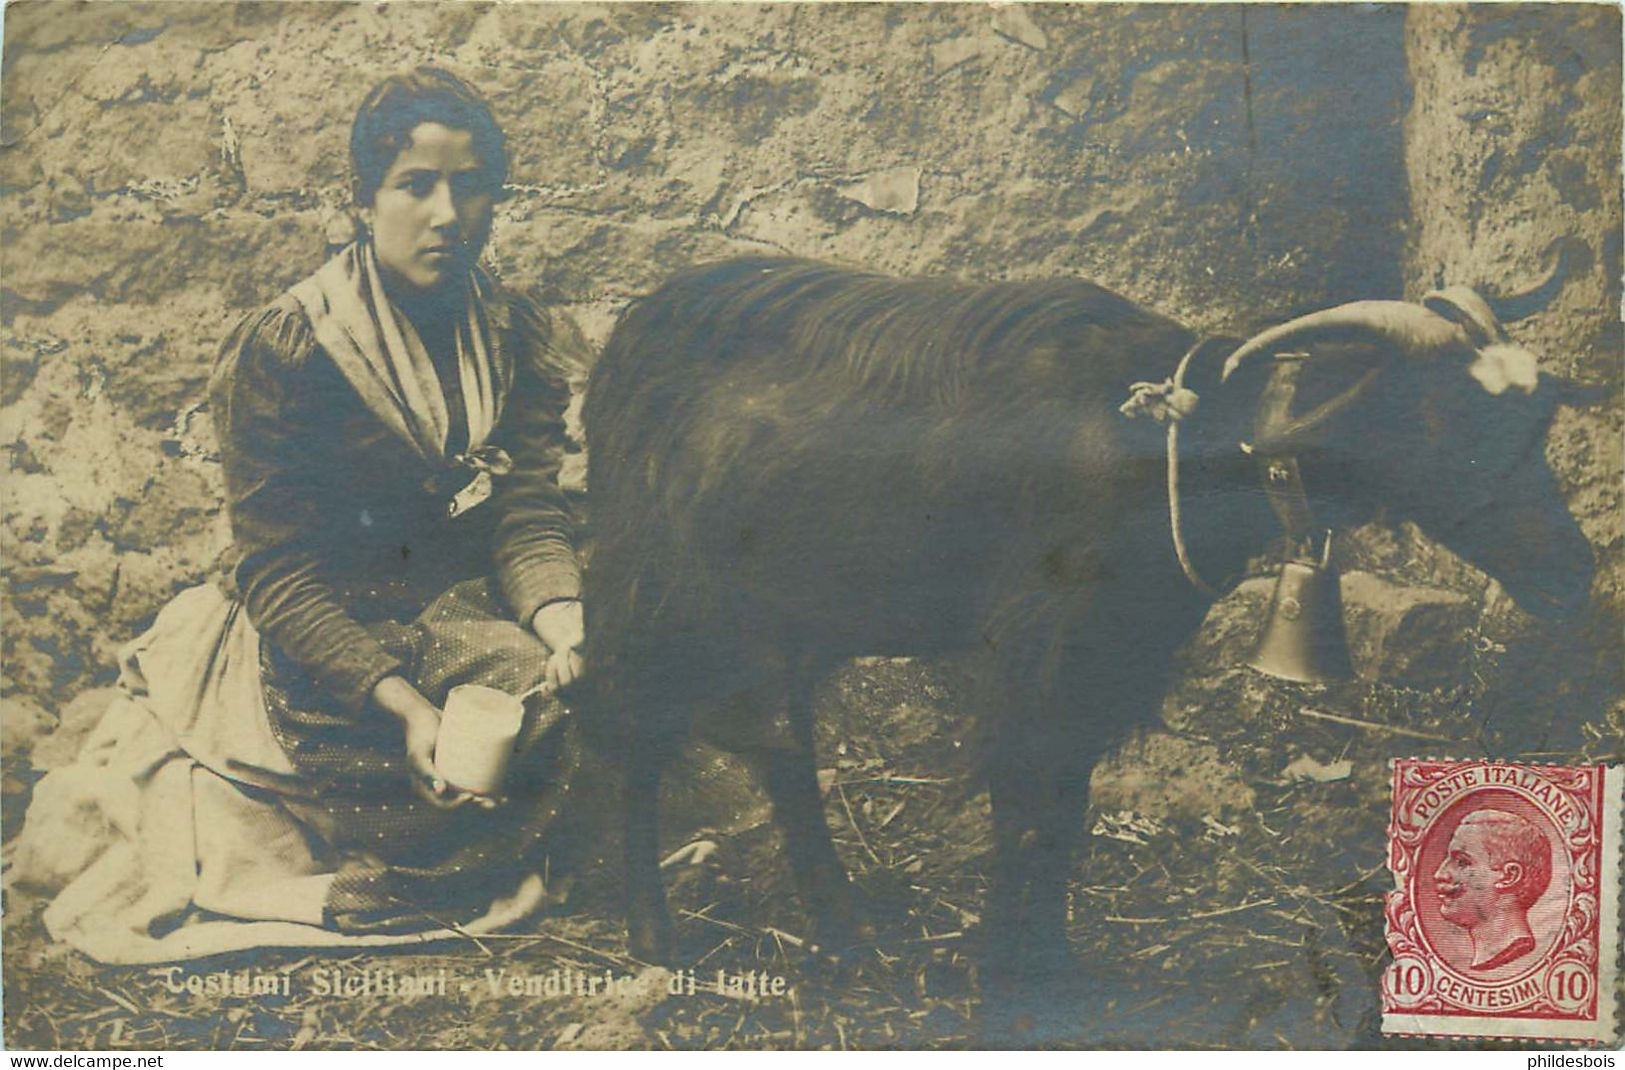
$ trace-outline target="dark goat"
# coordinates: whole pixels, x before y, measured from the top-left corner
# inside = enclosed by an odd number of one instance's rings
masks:
[[[1073,280],[987,285],[896,279],[792,259],[745,259],[689,270],[634,305],[620,321],[592,378],[586,407],[595,549],[586,593],[594,677],[624,733],[628,918],[632,951],[651,960],[670,954],[671,931],[657,867],[656,794],[660,767],[698,713],[732,710],[727,736],[753,760],[771,797],[798,884],[826,945],[851,939],[859,917],[824,823],[811,746],[810,697],[815,681],[837,662],[858,654],[923,654],[971,647],[989,660],[985,759],[996,827],[987,944],[1020,971],[1043,971],[1063,951],[1065,884],[1093,764],[1129,727],[1155,716],[1173,651],[1198,628],[1209,603],[1182,575],[1169,533],[1163,431],[1118,412],[1134,381],[1167,376],[1194,341],[1190,331],[1095,285]],[[1233,577],[1280,532],[1243,443],[1281,347],[1313,350],[1297,369],[1297,412],[1347,394],[1354,402],[1318,424],[1295,447],[1315,515],[1328,528],[1358,522],[1387,506],[1490,570],[1534,610],[1568,610],[1587,598],[1592,558],[1543,461],[1550,389],[1534,390],[1532,357],[1508,345],[1488,357],[1467,330],[1417,306],[1370,302],[1303,323],[1220,371],[1235,342],[1199,346],[1185,379],[1202,402],[1182,424],[1182,492],[1189,555],[1201,575]],[[750,731],[787,713],[788,733]],[[1502,378],[1486,383],[1484,360],[1505,362]]]

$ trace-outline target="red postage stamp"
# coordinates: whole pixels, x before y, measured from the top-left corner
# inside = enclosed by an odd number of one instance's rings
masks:
[[[1487,760],[1463,761],[1400,759],[1394,761],[1393,806],[1389,830],[1389,864],[1397,884],[1387,903],[1387,940],[1394,957],[1383,982],[1383,1032],[1394,1034],[1613,1042],[1616,1038],[1622,784],[1620,767],[1523,765]]]

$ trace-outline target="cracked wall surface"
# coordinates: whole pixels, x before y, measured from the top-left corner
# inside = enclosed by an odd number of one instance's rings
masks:
[[[441,63],[487,92],[511,138],[511,195],[500,205],[489,256],[508,282],[530,288],[600,344],[623,305],[680,267],[737,253],[775,249],[890,271],[984,279],[1086,275],[1202,329],[1239,331],[1340,300],[1414,295],[1438,274],[1453,282],[1500,284],[1534,270],[1548,229],[1573,226],[1597,244],[1596,267],[1525,339],[1561,370],[1615,376],[1613,401],[1561,418],[1553,452],[1588,531],[1614,569],[1603,594],[1618,605],[1617,325],[1617,54],[1608,53],[1607,10],[1511,9],[1508,15],[1374,7],[967,5],[462,5],[16,3],[7,9],[0,176],[3,312],[0,431],[8,456],[0,530],[5,556],[3,690],[54,712],[85,687],[110,681],[114,654],[175,590],[202,577],[226,533],[203,385],[217,344],[236,317],[277,295],[348,237],[345,146],[354,105],[378,77],[417,62]],[[1355,564],[1481,597],[1484,579],[1405,532],[1367,533],[1350,547]],[[1617,659],[1617,642],[1592,636],[1584,650]],[[1549,40],[1531,66],[1516,60],[1531,40]]]
[[[1534,5],[1418,6],[1408,13],[1407,58],[1414,84],[1414,102],[1406,118],[1406,161],[1414,219],[1409,230],[1406,295],[1414,297],[1443,281],[1467,281],[1505,290],[1540,275],[1543,255],[1555,238],[1576,243],[1562,286],[1549,308],[1511,328],[1516,340],[1538,354],[1543,372],[1584,384],[1590,397],[1559,409],[1546,442],[1547,458],[1563,486],[1570,508],[1596,551],[1598,571],[1591,610],[1577,625],[1533,633],[1514,624],[1501,595],[1487,599],[1483,629],[1509,650],[1494,668],[1486,717],[1506,719],[1519,711],[1577,709],[1601,723],[1606,711],[1612,738],[1625,740],[1625,705],[1620,697],[1625,629],[1625,431],[1622,397],[1621,258],[1621,26],[1618,6],[1594,4],[1554,8]],[[1456,565],[1418,544],[1416,563],[1448,574]]]
[[[310,271],[349,230],[345,201],[347,127],[360,96],[381,75],[417,62],[443,63],[488,93],[513,142],[512,195],[500,207],[490,257],[508,281],[534,289],[600,342],[623,304],[687,263],[770,248],[892,271],[980,278],[1087,275],[1205,328],[1233,327],[1341,298],[1394,294],[1399,286],[1401,23],[1392,12],[1296,12],[1266,8],[703,5],[21,5],[8,8],[4,100],[4,437],[9,452],[4,527],[8,564],[5,688],[53,704],[110,672],[111,656],[175,589],[202,573],[224,534],[203,386],[215,345],[236,318]]]

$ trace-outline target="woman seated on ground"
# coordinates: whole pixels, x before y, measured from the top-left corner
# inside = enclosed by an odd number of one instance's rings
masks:
[[[578,751],[555,695],[580,674],[583,628],[570,511],[557,483],[568,397],[543,311],[503,289],[478,265],[507,172],[504,136],[484,100],[452,74],[425,67],[381,81],[363,100],[351,134],[354,192],[364,235],[231,333],[209,386],[225,473],[234,546],[222,584],[183,592],[124,654],[124,689],[170,730],[179,756],[208,773],[185,790],[195,814],[197,883],[186,907],[226,916],[299,921],[349,933],[463,923],[542,868]],[[532,700],[503,796],[475,796],[437,777],[433,756],[447,690],[472,682],[519,694],[546,685]],[[102,888],[54,903],[46,922],[71,940]],[[81,760],[119,766],[111,714]],[[179,908],[176,889],[163,889],[153,919],[125,918],[157,935]],[[143,887],[118,894],[150,896],[156,879],[147,863]]]

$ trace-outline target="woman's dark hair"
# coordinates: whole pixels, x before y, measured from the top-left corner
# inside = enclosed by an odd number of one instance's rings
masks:
[[[357,205],[369,206],[389,168],[407,144],[411,131],[421,123],[432,122],[472,133],[472,147],[483,164],[493,192],[501,191],[509,167],[504,135],[484,99],[465,82],[443,69],[423,66],[385,78],[370,90],[359,107],[352,127],[350,145],[353,174],[352,192]]]

